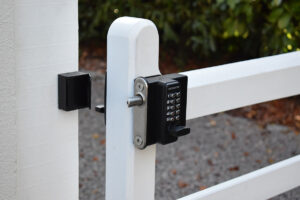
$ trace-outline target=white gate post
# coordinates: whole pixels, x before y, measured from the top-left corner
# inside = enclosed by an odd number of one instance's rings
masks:
[[[13,1],[0,1],[0,71],[0,199],[10,200],[14,200],[16,196],[16,183],[17,177],[16,173],[17,165],[17,155],[16,126],[15,122],[16,118],[16,94],[15,96],[16,85],[14,53],[14,36],[13,38],[14,31],[13,22],[14,24],[13,7]]]
[[[43,0],[0,0],[0,200],[78,200],[78,115],[78,111],[66,112],[58,110],[57,99],[57,74],[78,70],[78,0],[53,0],[49,1]]]
[[[136,149],[133,144],[133,115],[132,108],[128,108],[126,102],[129,97],[133,96],[134,88],[134,79],[139,76],[147,76],[160,74],[158,67],[158,53],[159,41],[157,29],[153,23],[149,20],[127,17],[123,17],[114,21],[109,30],[108,34],[107,57],[107,83],[106,138],[106,200],[154,200],[155,172],[155,145],[150,146],[143,150]]]

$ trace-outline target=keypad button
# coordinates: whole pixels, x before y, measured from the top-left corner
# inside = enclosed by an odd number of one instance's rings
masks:
[[[176,103],[180,103],[180,98],[177,98],[176,101]]]
[[[180,104],[176,104],[176,108],[179,109],[181,107]]]
[[[167,104],[174,104],[175,102],[175,100],[167,100]]]
[[[175,93],[171,93],[167,96],[170,98],[172,98],[176,97],[176,94]]]
[[[165,120],[168,122],[171,122],[175,120],[174,117],[169,117]]]
[[[175,110],[175,106],[167,106],[167,110],[169,111],[170,110]]]
[[[180,116],[176,116],[175,118],[176,120],[180,120]]]
[[[176,115],[179,115],[180,114],[180,110],[176,110]]]
[[[173,110],[172,112],[168,112],[167,115],[170,116],[174,116],[175,114],[175,112]]]
[[[176,94],[176,97],[180,97],[181,95],[180,91],[179,93],[178,91]]]

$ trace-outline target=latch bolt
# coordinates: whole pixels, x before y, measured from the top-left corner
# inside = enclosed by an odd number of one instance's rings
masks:
[[[136,96],[132,97],[130,97],[127,101],[128,108],[129,107],[138,106],[143,104],[144,100],[143,102],[143,97],[141,95],[137,94]]]

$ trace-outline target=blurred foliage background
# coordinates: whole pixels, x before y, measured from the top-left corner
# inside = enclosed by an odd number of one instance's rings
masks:
[[[101,40],[105,43],[108,29],[113,20],[121,16],[132,16],[146,18],[152,20],[156,25],[160,33],[161,53],[167,52],[173,55],[176,63],[180,66],[190,59],[196,59],[204,61],[213,61],[217,60],[226,61],[233,61],[247,59],[299,50],[300,46],[300,0],[195,0],[191,1],[181,0],[130,0],[126,1],[120,0],[79,0],[79,15],[80,37],[80,42],[92,41],[96,38]]]

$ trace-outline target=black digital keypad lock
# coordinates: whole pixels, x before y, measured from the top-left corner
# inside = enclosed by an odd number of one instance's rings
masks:
[[[191,130],[185,126],[186,122],[187,87],[188,80],[187,76],[179,74],[169,74],[167,75],[160,75],[145,77],[139,77],[134,80],[134,96],[129,98],[127,101],[128,107],[133,107],[134,122],[133,131],[134,133],[133,142],[137,149],[143,149],[150,145],[158,143],[165,145],[177,141],[178,137],[188,134]],[[96,111],[106,114],[105,104],[104,106],[96,106]]]
[[[186,110],[187,88],[187,76],[179,74],[169,74],[167,75],[160,75],[148,77],[140,77],[135,82],[135,96],[141,96],[144,100],[144,104],[134,108],[134,113],[136,121],[135,126],[135,137],[134,142],[136,147],[142,149],[149,145],[157,143],[164,144],[168,144],[176,141],[179,137],[189,133],[190,129],[185,127],[186,123]],[[145,130],[142,126],[143,122],[142,120],[144,112],[146,117]]]

